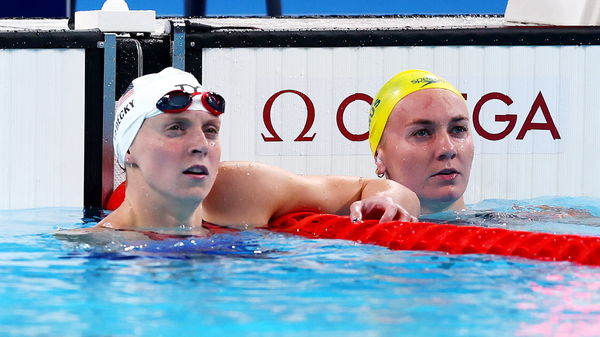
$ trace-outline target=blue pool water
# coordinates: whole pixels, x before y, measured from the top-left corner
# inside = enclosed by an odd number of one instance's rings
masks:
[[[160,242],[106,242],[95,245],[58,240],[52,233],[57,228],[76,228],[93,225],[97,218],[83,218],[82,210],[74,208],[45,208],[0,212],[0,336],[396,336],[600,336],[600,267],[581,266],[566,262],[545,262],[489,255],[448,255],[444,253],[393,251],[380,247],[336,240],[312,240],[261,231],[221,235],[208,239],[167,240]],[[600,236],[599,200],[580,198],[553,198],[517,202],[497,200],[480,203],[465,213],[435,215],[436,221],[474,223],[489,226]],[[540,204],[555,205],[582,210],[570,218],[537,211]],[[526,219],[523,214],[531,214],[535,221]],[[560,208],[555,214],[569,213]]]

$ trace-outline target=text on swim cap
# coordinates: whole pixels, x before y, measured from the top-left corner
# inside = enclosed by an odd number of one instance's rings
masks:
[[[375,112],[375,110],[379,105],[381,101],[380,99],[376,99],[372,104],[370,108],[369,119],[369,125],[370,125],[372,117],[374,116]]]
[[[412,84],[418,84],[422,83],[424,84],[420,87],[424,87],[433,83],[446,82],[436,77],[426,76],[424,77],[423,77],[412,80],[411,81]]]
[[[118,113],[116,117],[115,127],[114,128],[114,132],[116,133],[122,120],[131,109],[134,108],[134,103],[132,99],[131,101],[126,104]]]

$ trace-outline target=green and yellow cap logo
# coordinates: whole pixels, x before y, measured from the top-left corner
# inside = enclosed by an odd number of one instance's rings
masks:
[[[398,102],[406,96],[414,92],[425,89],[438,88],[449,90],[455,93],[464,99],[461,93],[455,87],[445,80],[428,71],[414,69],[401,72],[388,81],[379,91],[374,99],[370,109],[369,124],[369,140],[371,151],[374,154],[379,144],[384,130],[391,112]]]

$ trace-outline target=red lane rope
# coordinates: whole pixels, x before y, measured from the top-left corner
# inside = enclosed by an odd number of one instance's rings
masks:
[[[126,188],[126,181],[124,181],[111,193],[108,199],[108,200],[104,206],[104,209],[110,210],[114,210],[118,208],[122,203],[124,201]]]
[[[276,232],[289,233],[309,238],[344,239],[369,244],[375,244],[395,250],[415,250],[438,251],[456,254],[490,254],[522,257],[541,260],[556,261],[568,261],[589,265],[600,265],[600,237],[591,237],[575,235],[562,235],[470,226],[461,226],[442,224],[393,222],[379,223],[375,220],[369,220],[358,223],[351,222],[349,217],[326,214],[317,214],[310,212],[299,212],[282,216],[269,223],[266,228]],[[113,192],[105,209],[114,210],[123,202],[125,194],[125,182]]]
[[[589,265],[600,265],[600,237],[529,232],[472,226],[461,226],[444,224],[395,222],[379,223],[375,220],[369,220],[358,223],[351,222],[349,217],[326,214],[316,214],[309,211],[290,214],[277,218],[268,225],[268,229],[276,232],[289,233],[309,238],[343,239],[383,246],[395,250],[415,250],[440,251],[455,254],[489,254],[513,256],[550,261],[567,261]]]

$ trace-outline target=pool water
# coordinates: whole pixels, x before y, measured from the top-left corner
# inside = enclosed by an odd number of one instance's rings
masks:
[[[93,225],[99,218],[76,208],[43,208],[0,212],[0,336],[491,336],[600,336],[600,267],[583,266],[565,262],[546,262],[490,255],[451,255],[433,252],[393,251],[381,247],[338,240],[313,240],[262,231],[222,234],[209,239],[176,239],[141,242],[109,242],[97,245],[59,240],[51,233],[58,228],[76,228]],[[598,200],[579,198],[556,198],[525,201],[488,201],[475,205],[469,212],[440,214],[430,217],[438,221],[477,223],[488,226],[600,236]],[[590,216],[552,217],[546,212],[535,213],[538,219],[529,221],[522,215],[543,203],[584,210]]]

